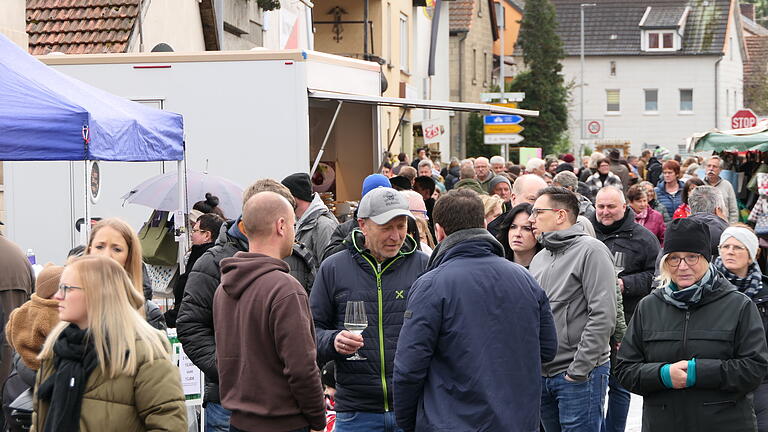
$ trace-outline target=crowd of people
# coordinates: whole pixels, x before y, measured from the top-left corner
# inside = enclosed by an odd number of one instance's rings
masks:
[[[205,374],[205,431],[343,432],[480,431],[625,431],[631,392],[644,396],[643,430],[768,431],[768,287],[757,261],[759,240],[750,226],[739,223],[733,186],[720,177],[722,161],[716,156],[678,162],[663,149],[624,158],[617,149],[576,160],[570,153],[515,165],[498,156],[453,160],[444,167],[432,160],[427,149],[419,149],[412,163],[403,152],[363,180],[359,204],[349,219],[340,222],[314,190],[308,173],[295,173],[281,180],[259,179],[243,192],[242,215],[224,215],[210,193],[189,213],[192,245],[185,271],[174,286],[174,307],[164,313],[153,303],[136,231],[117,218],[102,219],[93,228],[87,244],[72,251],[64,266],[47,265],[36,277],[20,248],[0,236],[0,294],[5,320],[3,413],[7,430],[21,430],[24,409],[13,408],[25,392],[32,401],[31,427],[37,431],[116,430],[187,430],[188,416],[178,370],[172,362],[165,327],[175,327],[186,355]]]

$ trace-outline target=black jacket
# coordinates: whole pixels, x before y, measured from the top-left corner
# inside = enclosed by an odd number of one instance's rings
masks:
[[[315,325],[318,356],[321,363],[336,359],[336,411],[347,411],[386,412],[394,409],[392,379],[395,351],[403,322],[407,298],[411,285],[425,270],[428,259],[427,255],[417,250],[417,242],[408,235],[398,254],[379,265],[364,246],[364,238],[360,230],[354,230],[345,242],[347,249],[330,257],[322,263],[310,296],[310,305]],[[359,351],[360,355],[368,359],[364,361],[344,361],[345,357],[335,350],[334,341],[337,334],[344,329],[345,307],[347,301],[365,301],[368,326],[363,332],[364,346]]]
[[[446,177],[445,178],[445,185],[447,191],[451,190],[460,179],[460,166],[456,166],[449,169]]]
[[[661,176],[662,170],[662,165],[660,161],[655,157],[651,157],[647,165],[647,171],[645,180],[649,181],[653,185],[657,185]]]
[[[214,242],[197,245],[192,245],[185,269],[186,270],[184,274],[180,275],[173,289],[174,299],[174,307],[164,314],[167,325],[171,328],[175,328],[177,315],[183,298],[188,277],[197,260],[208,250],[214,246]]]
[[[321,261],[323,261],[332,255],[347,249],[347,246],[343,242],[350,234],[354,229],[359,227],[357,220],[356,213],[352,218],[337,226],[332,233],[329,243],[325,250]]]
[[[626,261],[624,271],[618,275],[624,283],[623,300],[623,306],[626,322],[629,322],[639,301],[651,292],[655,268],[655,262],[660,250],[659,242],[655,235],[645,228],[634,221],[635,212],[627,206],[627,210],[619,228],[612,232],[608,233],[606,227],[598,223],[594,214],[590,218],[596,233],[596,237],[608,247],[612,254],[619,252],[624,252]]]
[[[698,431],[702,432],[755,431],[756,426],[752,403],[748,394],[757,388],[768,371],[768,350],[765,333],[757,307],[749,298],[736,290],[719,272],[715,277],[713,291],[705,293],[700,302],[686,310],[680,309],[665,301],[660,290],[656,290],[640,302],[619,351],[616,375],[623,387],[644,397],[643,430],[654,431]],[[677,390],[667,389],[659,378],[662,365],[696,358],[696,380],[692,387]]]

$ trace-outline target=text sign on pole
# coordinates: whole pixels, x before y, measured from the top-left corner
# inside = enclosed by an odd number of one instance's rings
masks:
[[[484,134],[514,134],[522,132],[525,129],[521,126],[516,124],[486,124],[484,127]]]
[[[492,125],[505,124],[512,125],[520,123],[525,119],[521,116],[517,115],[485,115],[484,118],[484,125]]]
[[[484,144],[517,144],[523,141],[524,137],[518,134],[489,134],[484,136]]]
[[[731,129],[737,129],[750,128],[757,125],[757,117],[755,113],[750,109],[743,109],[738,111],[732,116],[731,121]]]

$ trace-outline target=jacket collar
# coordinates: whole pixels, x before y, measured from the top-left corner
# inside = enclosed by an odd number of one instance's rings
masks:
[[[563,230],[544,233],[540,236],[539,242],[547,249],[551,251],[557,250],[569,246],[581,237],[588,235],[581,226],[575,224],[572,226]]]
[[[471,241],[481,241],[491,244],[492,253],[504,258],[504,249],[500,242],[489,233],[486,229],[480,228],[473,228],[458,231],[451,234],[436,246],[427,264],[427,269],[430,270],[440,265],[455,247],[464,242]]]
[[[371,264],[378,262],[375,258],[365,246],[365,237],[361,229],[355,227],[344,241],[352,255],[361,267],[366,268],[371,267]],[[411,235],[407,235],[400,250],[397,255],[382,262],[380,266],[383,270],[391,263],[401,258],[410,256],[414,254],[418,248],[418,244]],[[371,271],[375,272],[378,270],[372,267]]]
[[[635,219],[636,214],[628,205],[623,219],[609,226],[606,226],[597,221],[596,213],[592,215],[590,219],[596,231],[604,235],[617,234],[621,232],[631,232],[636,224]]]
[[[238,224],[242,217],[239,217],[235,220],[230,220],[223,224],[222,225],[219,235],[216,241],[216,246],[221,245],[232,244],[240,250],[244,251],[248,251],[248,241],[244,234],[239,230]]]
[[[694,305],[691,305],[690,309],[695,309],[704,305],[715,301],[732,292],[739,292],[720,272],[715,271],[712,289],[704,292],[700,301]],[[662,301],[666,302],[663,293],[663,288],[661,287],[654,290],[653,294],[660,298]]]

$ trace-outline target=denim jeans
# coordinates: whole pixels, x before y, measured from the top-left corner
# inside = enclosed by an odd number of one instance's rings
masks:
[[[394,412],[378,413],[355,411],[349,412],[336,412],[335,432],[403,432],[397,427]]]
[[[205,407],[205,432],[228,432],[230,429],[230,418],[231,412],[219,404],[208,402]]]
[[[599,432],[603,422],[603,406],[610,373],[609,361],[593,370],[585,382],[570,382],[565,379],[565,372],[552,377],[542,377],[541,421],[546,432]]]
[[[247,432],[230,425],[228,431],[231,432]],[[292,431],[288,431],[291,432],[309,432],[309,428],[307,427],[299,429]]]
[[[604,432],[624,432],[626,427],[627,418],[630,405],[631,396],[630,392],[621,386],[614,375],[610,375],[609,381],[608,402],[607,413],[601,430]]]

